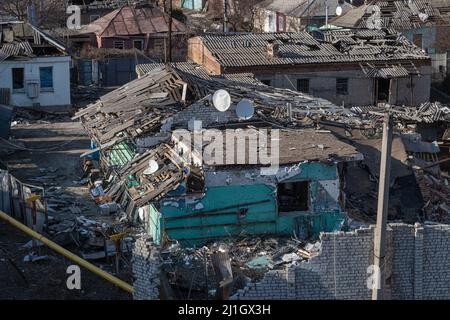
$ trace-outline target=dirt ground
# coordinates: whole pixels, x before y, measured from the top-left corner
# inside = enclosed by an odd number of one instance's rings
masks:
[[[88,150],[90,146],[89,140],[80,123],[71,121],[68,117],[54,121],[33,121],[29,123],[24,122],[14,126],[12,132],[12,137],[24,144],[26,148],[35,150],[18,151],[1,160],[7,164],[10,173],[23,182],[46,187],[61,187],[63,194],[71,196],[73,200],[82,211],[82,215],[90,219],[97,220],[98,214],[97,208],[90,197],[88,188],[77,182],[81,179],[80,162],[79,155]],[[45,248],[41,248],[40,254],[49,256],[47,260],[31,262],[22,262],[29,249],[21,248],[30,238],[0,220],[0,299],[131,299],[131,296],[86,270],[82,269],[81,282],[82,290],[68,290],[66,284],[68,276],[66,269],[72,262]],[[129,267],[123,270],[119,276],[128,283],[132,282]],[[100,266],[110,272],[111,265],[102,260]],[[58,212],[52,214],[57,216]]]

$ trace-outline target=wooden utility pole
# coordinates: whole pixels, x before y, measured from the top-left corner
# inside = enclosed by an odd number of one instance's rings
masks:
[[[228,0],[224,0],[224,7],[223,24],[223,32],[226,33],[228,32],[228,19],[227,15],[228,7]]]
[[[172,1],[174,0],[167,0],[169,1],[168,10],[169,17],[168,20],[168,45],[166,59],[166,63],[170,64],[172,61],[172,21],[173,23],[172,14]]]
[[[378,197],[377,218],[374,240],[374,269],[376,277],[376,282],[372,289],[372,300],[382,300],[384,291],[385,262],[385,254],[386,250],[385,246],[386,242],[386,233],[388,213],[389,190],[390,184],[391,158],[391,154],[393,134],[393,128],[391,116],[387,109],[385,116],[383,126],[383,134],[381,156]]]

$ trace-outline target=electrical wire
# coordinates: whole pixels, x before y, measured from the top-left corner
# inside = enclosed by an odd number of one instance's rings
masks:
[[[73,142],[76,138],[74,138],[68,141],[66,141],[58,145],[53,146],[48,148],[34,149],[24,147],[13,143],[5,139],[0,137],[0,141],[2,141],[7,144],[11,146],[17,150],[24,151],[37,152],[41,152],[52,151],[56,150]]]

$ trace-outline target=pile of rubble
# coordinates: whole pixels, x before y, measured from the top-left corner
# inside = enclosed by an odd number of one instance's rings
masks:
[[[261,279],[268,270],[284,268],[288,265],[296,264],[319,254],[321,249],[321,242],[311,243],[303,243],[295,238],[271,237],[247,237],[239,239],[229,239],[210,243],[200,248],[182,248],[176,243],[161,251],[163,270],[167,273],[170,283],[181,290],[198,291],[203,290],[207,287],[209,291],[213,291],[217,288],[216,284],[220,282],[213,266],[214,256],[218,253],[224,253],[230,259],[233,280],[232,291],[235,291],[245,286],[249,281],[253,282]]]
[[[443,176],[436,176],[426,172],[427,171],[415,169],[414,172],[425,204],[423,208],[425,219],[430,221],[448,224],[450,221],[450,178]]]

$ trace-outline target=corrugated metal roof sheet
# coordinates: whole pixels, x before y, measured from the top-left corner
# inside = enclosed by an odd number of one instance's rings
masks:
[[[276,33],[254,34],[250,33],[230,34],[213,34],[199,37],[222,66],[227,67],[262,66],[346,62],[381,61],[418,59],[429,59],[428,55],[421,49],[409,42],[404,36],[384,30],[338,30],[336,31],[315,31],[313,36],[307,32],[293,33]],[[269,60],[266,54],[269,41],[279,45],[279,55]]]

